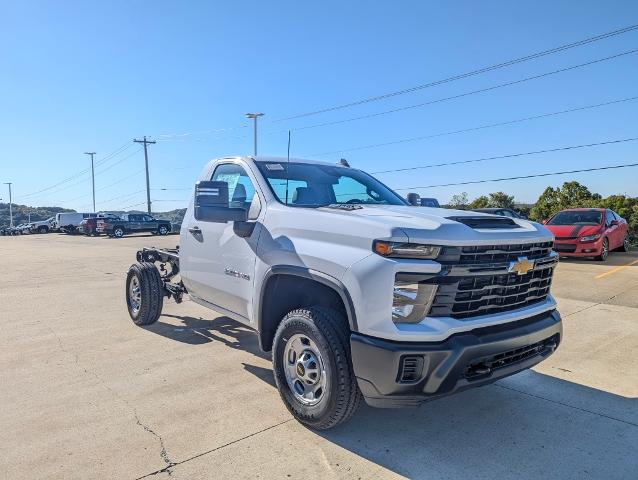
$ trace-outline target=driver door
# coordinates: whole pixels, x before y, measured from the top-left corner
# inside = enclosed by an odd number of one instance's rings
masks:
[[[195,204],[189,210],[184,221],[186,228],[182,230],[181,239],[184,253],[189,252],[179,261],[183,263],[183,279],[189,293],[209,304],[228,310],[248,320],[252,305],[257,242],[259,234],[259,224],[249,237],[243,238],[234,233],[234,221],[220,222],[199,220],[195,218]],[[216,166],[210,180],[216,182],[224,182],[228,184],[228,206],[234,209],[242,208],[248,211],[255,197],[259,202],[255,187],[256,183],[249,175],[242,165],[235,163],[221,163]]]

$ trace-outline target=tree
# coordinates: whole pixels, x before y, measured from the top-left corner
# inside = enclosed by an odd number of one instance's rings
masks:
[[[562,187],[555,188],[547,187],[541,195],[530,212],[530,218],[534,220],[541,221],[549,218],[559,211],[567,208],[588,207],[595,207],[602,197],[598,194],[592,194],[586,186],[582,185],[577,181],[563,183]]]
[[[503,192],[499,191],[500,192],[490,193],[489,195],[489,199],[488,203],[490,208],[510,208],[510,209],[514,208],[514,196],[507,195]]]
[[[448,205],[449,207],[463,210],[468,208],[469,204],[468,194],[465,191],[460,194],[456,194],[452,196]]]
[[[469,206],[472,209],[485,208],[489,207],[489,199],[487,196],[483,195],[478,197],[471,202]]]

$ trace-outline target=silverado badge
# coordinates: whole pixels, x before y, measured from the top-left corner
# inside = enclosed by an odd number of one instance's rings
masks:
[[[535,264],[534,260],[528,260],[527,257],[519,257],[517,261],[510,263],[508,270],[510,272],[514,272],[521,276],[526,274],[534,268]]]

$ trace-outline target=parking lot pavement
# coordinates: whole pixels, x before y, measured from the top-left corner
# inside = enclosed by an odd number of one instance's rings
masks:
[[[139,246],[173,246],[179,237],[130,237],[119,240],[51,235],[0,238],[4,275],[0,296],[0,416],[1,476],[8,479],[59,478],[175,478],[179,479],[260,478],[594,478],[619,479],[636,478],[638,459],[638,254],[612,254],[607,264],[572,259],[560,263],[552,286],[564,318],[565,338],[557,353],[536,368],[488,386],[427,404],[418,409],[376,410],[364,406],[350,423],[329,432],[312,432],[292,420],[275,390],[269,356],[258,349],[256,336],[235,322],[186,300],[181,306],[167,301],[159,323],[144,329],[131,323],[124,305],[124,275]]]

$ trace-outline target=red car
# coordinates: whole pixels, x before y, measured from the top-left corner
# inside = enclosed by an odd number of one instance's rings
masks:
[[[555,238],[554,250],[561,256],[570,257],[595,257],[596,260],[605,261],[611,250],[629,251],[628,226],[626,220],[621,217],[610,209],[596,208],[579,208],[565,210],[557,213],[552,218],[545,222],[546,227],[554,234]]]

